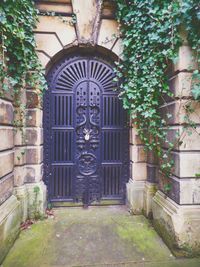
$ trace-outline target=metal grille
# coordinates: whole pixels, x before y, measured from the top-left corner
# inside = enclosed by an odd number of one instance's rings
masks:
[[[45,179],[48,185],[49,199],[52,203],[57,201],[78,203],[91,204],[105,203],[105,200],[118,200],[118,203],[123,203],[125,196],[125,184],[128,178],[129,165],[128,154],[128,137],[127,116],[118,97],[118,93],[116,89],[116,85],[113,81],[114,75],[112,67],[107,63],[99,59],[79,56],[81,57],[67,58],[62,61],[53,68],[48,76],[49,89],[44,98],[44,141]]]

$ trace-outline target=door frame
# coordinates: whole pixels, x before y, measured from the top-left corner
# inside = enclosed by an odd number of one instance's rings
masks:
[[[49,161],[48,156],[51,152],[48,144],[50,143],[47,141],[51,139],[49,128],[50,126],[51,118],[52,114],[49,113],[50,101],[50,97],[51,89],[50,89],[48,90],[47,90],[44,96],[44,116],[43,116],[44,134],[44,180],[47,185],[47,188],[49,188],[49,175],[51,175],[51,173]],[[130,174],[129,148],[129,131],[127,130],[128,133],[127,138],[127,147],[126,149],[127,153],[126,158],[127,156],[127,167],[126,165],[127,172],[127,176],[125,181],[124,182],[123,187],[124,187],[123,191],[124,193],[123,200],[119,202],[118,200],[112,199],[104,199],[98,203],[94,203],[91,205],[105,205],[124,204],[126,199],[126,183],[128,182]],[[114,66],[113,60],[110,59],[106,57],[101,54],[96,53],[89,53],[84,51],[82,54],[80,50],[80,52],[64,56],[64,60],[68,60],[70,58],[75,58],[80,56],[84,56],[89,57],[91,56],[107,64],[109,64],[109,66],[113,68]],[[74,203],[74,202],[58,200],[59,201],[53,201],[54,202],[54,206],[79,206],[83,204],[81,203]],[[54,64],[54,65],[50,70],[48,73],[47,77],[48,83],[49,85],[51,83],[52,75],[53,70],[55,70],[62,64],[63,60],[63,59]],[[48,195],[48,199],[51,203],[52,201],[48,193]],[[128,117],[127,119],[127,124],[128,122]]]

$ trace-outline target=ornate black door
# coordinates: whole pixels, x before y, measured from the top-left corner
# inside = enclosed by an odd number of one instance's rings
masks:
[[[44,99],[44,153],[45,179],[48,186],[48,190],[49,200],[57,204],[70,203],[99,204],[123,203],[125,198],[125,184],[128,178],[129,163],[128,158],[128,136],[127,117],[125,112],[122,108],[122,104],[118,97],[118,92],[116,86],[113,82],[114,75],[112,66],[102,60],[91,57],[85,57],[81,56],[77,57],[68,58],[62,61],[52,70],[48,76],[49,89],[46,93]]]

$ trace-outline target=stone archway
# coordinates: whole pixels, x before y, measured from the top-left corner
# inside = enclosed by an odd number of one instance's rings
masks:
[[[94,56],[99,54],[108,59],[115,61],[120,59],[123,48],[119,33],[119,25],[115,18],[115,5],[110,0],[102,5],[101,1],[96,1],[92,0],[82,1],[75,0],[62,6],[62,4],[58,4],[57,9],[67,10],[66,14],[56,11],[55,16],[41,16],[35,33],[36,37],[38,55],[47,74],[53,65],[67,55],[76,53],[78,49],[83,48],[87,53],[89,52]],[[130,144],[129,148],[130,152],[130,162],[132,167],[130,169],[130,177],[134,179],[130,179],[127,188],[128,203],[132,206],[134,206],[137,212],[141,212],[144,206],[144,193],[147,176],[146,165],[146,156],[143,150],[143,144],[139,143],[137,136],[135,139],[135,129],[130,129]],[[55,8],[49,2],[47,6],[42,2],[39,1],[36,6],[42,11]],[[74,12],[76,16],[76,23],[72,23],[71,24]],[[58,16],[60,15],[65,16],[65,24]]]

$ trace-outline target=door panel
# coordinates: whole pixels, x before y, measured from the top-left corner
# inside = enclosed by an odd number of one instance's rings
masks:
[[[48,186],[49,201],[62,204],[68,202],[76,205],[83,203],[88,205],[93,204],[104,203],[108,200],[118,201],[115,203],[123,203],[125,198],[125,184],[128,178],[129,163],[128,158],[128,138],[127,115],[123,109],[122,104],[118,97],[118,92],[113,81],[114,76],[112,67],[102,60],[90,57],[77,57],[75,58],[67,58],[54,67],[50,72],[48,76],[49,89],[45,95],[44,100],[44,155],[45,179]]]

